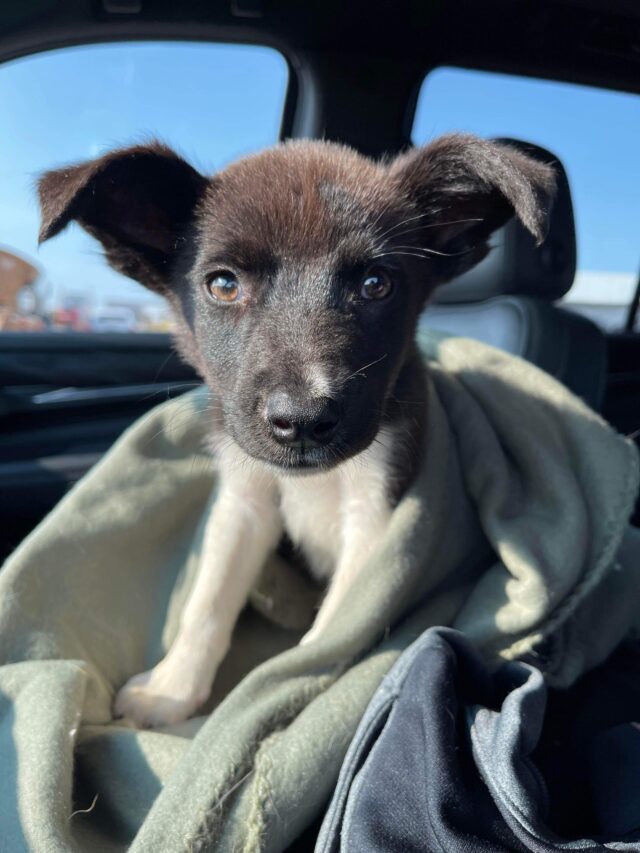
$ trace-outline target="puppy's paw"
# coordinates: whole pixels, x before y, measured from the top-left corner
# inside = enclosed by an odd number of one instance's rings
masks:
[[[185,672],[172,667],[169,659],[164,659],[153,669],[135,676],[128,681],[117,693],[114,705],[114,716],[124,718],[132,722],[138,728],[152,728],[182,722],[194,714],[207,698],[210,690],[210,682],[197,684],[187,676]]]

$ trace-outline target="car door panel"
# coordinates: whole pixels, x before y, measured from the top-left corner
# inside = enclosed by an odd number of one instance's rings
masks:
[[[159,402],[184,393],[200,383],[193,369],[183,363],[172,348],[170,336],[157,334],[46,334],[30,335],[0,334],[0,517],[4,520],[0,537],[0,557],[8,554],[87,470],[99,459],[130,424]]]

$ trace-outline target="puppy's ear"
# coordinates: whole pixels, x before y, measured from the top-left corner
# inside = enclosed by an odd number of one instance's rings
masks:
[[[414,232],[423,247],[432,251],[433,268],[439,281],[447,281],[461,274],[482,260],[489,252],[488,237],[515,215],[533,236],[539,245],[544,239],[546,218],[555,190],[555,175],[552,167],[524,154],[507,144],[491,142],[467,134],[452,134],[441,137],[430,144],[398,156],[389,166],[390,176],[402,194],[414,203],[417,218],[412,224],[420,229]]]
[[[115,150],[95,160],[45,173],[38,182],[41,216],[40,243],[61,232],[71,220],[75,220],[104,246],[109,263],[119,271],[158,291],[166,291],[177,242],[193,217],[195,207],[209,181],[170,149],[158,143]]]

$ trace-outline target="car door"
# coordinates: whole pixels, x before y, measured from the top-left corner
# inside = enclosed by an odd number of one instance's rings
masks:
[[[0,203],[0,519],[0,559],[12,550],[79,477],[99,459],[129,424],[159,402],[188,390],[200,381],[191,367],[182,362],[171,345],[171,314],[161,298],[111,270],[102,258],[99,245],[75,226],[39,250],[35,179],[43,170],[92,157],[111,147],[155,136],[178,150],[204,172],[213,172],[235,157],[277,142],[288,81],[288,63],[273,49],[256,46],[157,42],[131,42],[64,48],[0,64],[0,102],[11,126],[0,142],[3,194]]]

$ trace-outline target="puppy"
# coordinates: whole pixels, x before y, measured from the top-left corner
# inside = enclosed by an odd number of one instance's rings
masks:
[[[192,715],[207,698],[218,666],[229,648],[233,627],[266,559],[286,532],[317,578],[328,581],[328,589],[314,624],[302,642],[313,643],[332,619],[351,584],[384,533],[393,508],[419,464],[416,438],[424,423],[424,366],[414,339],[418,318],[434,288],[468,270],[488,254],[488,237],[515,214],[539,242],[554,181],[552,169],[509,147],[466,135],[449,135],[386,162],[375,162],[342,145],[311,141],[288,142],[235,163],[208,179],[168,148],[158,143],[116,150],[91,161],[46,173],[38,183],[42,214],[41,241],[52,238],[74,219],[102,243],[111,266],[166,297],[176,314],[178,348],[208,384],[212,396],[211,442],[220,475],[220,491],[208,521],[200,570],[183,612],[177,637],[166,656],[151,670],[129,680],[116,695],[115,712],[142,727],[175,723]]]

